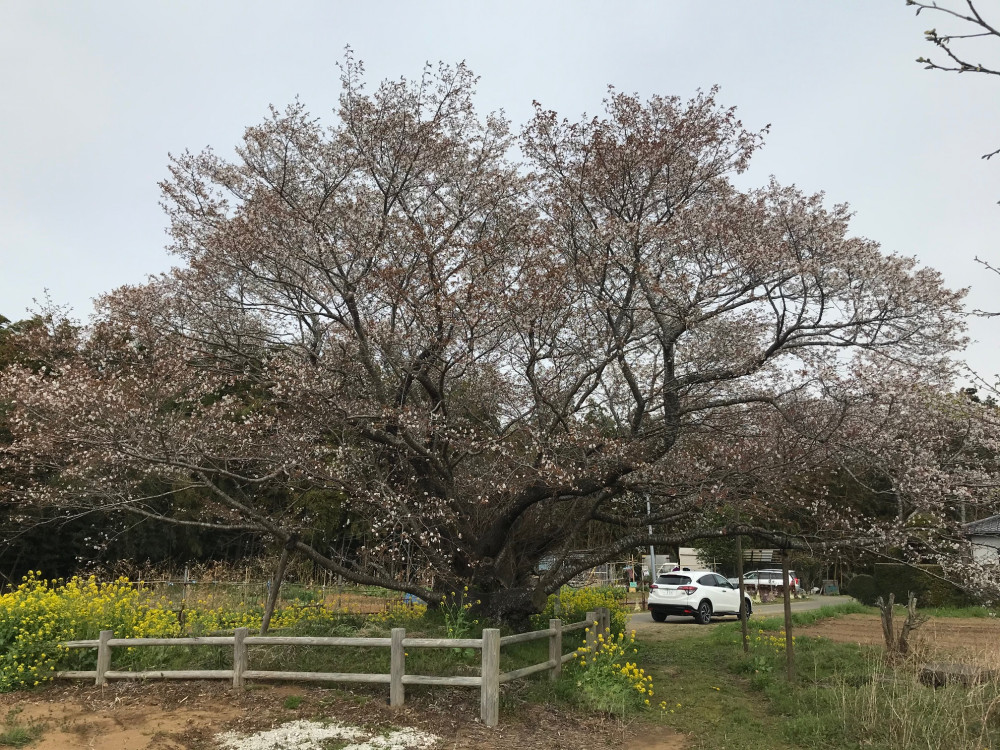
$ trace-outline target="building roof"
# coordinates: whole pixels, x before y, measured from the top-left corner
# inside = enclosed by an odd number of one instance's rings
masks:
[[[977,521],[968,523],[963,526],[963,530],[966,535],[995,535],[1000,536],[1000,513]]]

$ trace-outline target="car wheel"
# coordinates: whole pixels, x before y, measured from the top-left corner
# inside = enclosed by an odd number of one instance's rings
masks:
[[[656,622],[664,622],[667,616],[666,613],[654,611],[651,611],[652,619]]]
[[[745,618],[748,619],[752,613],[752,607],[750,599],[745,599]]]
[[[698,623],[706,625],[710,623],[712,615],[712,604],[707,600],[703,600],[699,605],[695,618]]]

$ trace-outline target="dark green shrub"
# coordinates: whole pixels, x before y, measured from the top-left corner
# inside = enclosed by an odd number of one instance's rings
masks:
[[[876,563],[874,573],[874,579],[878,595],[888,598],[889,593],[894,593],[896,602],[906,604],[909,592],[915,593],[919,607],[965,607],[975,603],[970,596],[954,585],[937,577],[943,574],[942,566],[932,565],[909,566],[901,563]]]
[[[322,598],[319,592],[298,584],[285,584],[282,588],[280,594],[282,600],[287,601],[295,601],[304,604],[308,604],[319,601]]]
[[[880,594],[875,577],[868,575],[862,574],[854,577],[849,581],[846,587],[846,592],[863,604],[867,606],[874,606],[876,600]]]

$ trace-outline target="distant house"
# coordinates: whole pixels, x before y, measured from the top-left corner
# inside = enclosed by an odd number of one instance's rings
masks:
[[[672,560],[668,554],[656,554],[656,561],[658,573],[668,572],[676,566],[694,569],[700,569],[707,565],[711,566],[711,562],[707,563],[699,558],[698,552],[695,548],[685,547],[679,547],[680,561]],[[643,555],[641,563],[643,571],[648,571],[650,568],[650,559],[649,555]]]
[[[699,549],[688,547],[679,547],[680,557],[679,562],[671,559],[666,555],[657,555],[657,568],[659,573],[669,572],[675,567],[694,569],[703,569],[716,570],[723,564],[720,560],[700,558]],[[747,548],[742,551],[747,571],[755,569],[762,564],[768,563],[780,565],[780,550],[770,549]],[[642,566],[644,571],[649,571],[649,555],[642,555]]]
[[[995,563],[1000,555],[1000,515],[994,515],[980,520],[965,524],[963,528],[963,532],[973,546],[973,558],[976,562]]]

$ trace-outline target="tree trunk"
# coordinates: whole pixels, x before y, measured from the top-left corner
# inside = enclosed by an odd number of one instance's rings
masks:
[[[888,602],[885,602],[881,596],[876,600],[876,604],[880,610],[881,616],[881,621],[887,656],[891,659],[897,654],[897,645],[893,619],[893,610],[895,597],[893,592],[889,594]]]
[[[279,561],[278,566],[271,584],[265,609],[262,620],[260,635],[265,635],[268,631],[269,626],[278,598],[280,588],[290,554],[290,548],[287,543],[283,548]]]
[[[901,632],[897,641],[897,646],[900,654],[906,656],[913,650],[909,640],[911,633],[927,621],[927,617],[917,614],[916,608],[917,604],[917,597],[910,591],[908,595],[907,612],[907,616],[902,627]]]
[[[467,596],[476,613],[496,622],[503,622],[516,629],[525,629],[529,624],[530,616],[544,610],[548,597],[541,588],[517,588],[488,592],[471,593]],[[480,601],[479,605],[474,605],[474,601]]]

